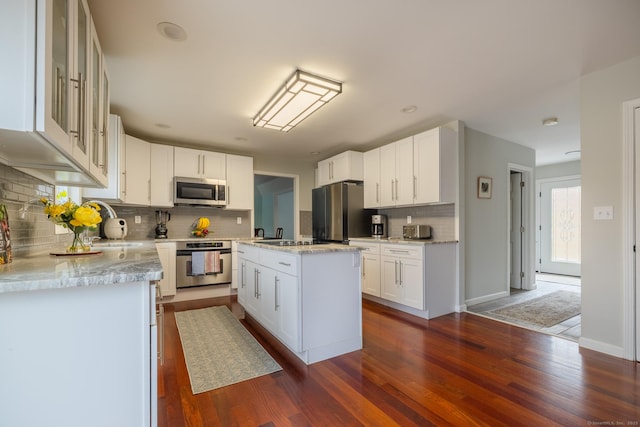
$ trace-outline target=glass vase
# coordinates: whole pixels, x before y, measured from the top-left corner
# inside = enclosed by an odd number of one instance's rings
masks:
[[[90,247],[83,242],[82,236],[83,230],[73,230],[74,237],[72,243],[66,250],[67,253],[81,253],[85,252],[90,251]]]

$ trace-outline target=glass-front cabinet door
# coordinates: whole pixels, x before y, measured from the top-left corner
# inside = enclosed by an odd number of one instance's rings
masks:
[[[92,24],[91,29],[91,60],[89,106],[89,127],[90,171],[93,176],[106,186],[108,182],[107,175],[107,150],[108,143],[106,139],[105,124],[105,114],[104,109],[107,109],[106,115],[108,118],[108,82],[104,68],[104,60],[95,28]]]
[[[74,72],[71,80],[73,84],[73,104],[75,112],[71,133],[74,139],[73,151],[72,152],[74,158],[83,166],[89,168],[88,120],[90,108],[88,101],[88,90],[90,90],[89,68],[89,64],[91,52],[90,33],[90,25],[91,19],[88,6],[84,0],[75,0],[75,14],[76,30],[75,35],[76,41],[75,62]]]

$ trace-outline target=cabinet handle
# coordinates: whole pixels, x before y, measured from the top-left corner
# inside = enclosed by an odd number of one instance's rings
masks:
[[[363,256],[362,261],[362,275],[361,273],[363,280],[365,277],[365,262],[366,260]]]
[[[395,268],[395,272],[394,277],[396,286],[398,283],[398,261],[394,261]]]
[[[376,202],[379,203],[379,183],[376,183]]]
[[[260,285],[260,281],[261,271],[257,269],[256,268],[257,277],[256,284],[257,294],[257,298],[260,299],[261,295]]]
[[[230,203],[230,196],[231,190],[230,192],[230,187],[231,186],[227,185],[226,190],[226,201],[228,206]]]
[[[278,276],[276,276],[274,282],[275,280],[275,293],[274,310],[277,311],[278,311],[280,306],[279,303],[279,280]]]
[[[205,168],[205,156],[203,153],[202,158],[202,171],[203,177],[206,173]]]
[[[417,178],[414,174],[413,179],[413,198],[416,199],[417,197]]]
[[[285,266],[289,267],[292,265],[289,263],[281,262],[280,260],[279,264]]]
[[[123,181],[121,185],[121,191],[123,195],[126,195],[127,183],[127,179],[126,171],[124,172],[122,172],[123,177]]]
[[[63,106],[62,102],[63,80],[64,78],[59,67],[56,67],[56,82],[55,93],[56,99],[55,106],[56,110],[52,113],[55,121],[60,124],[62,116],[62,110]]]
[[[394,185],[394,181],[392,178],[391,183],[391,199],[394,200],[395,200]]]
[[[398,186],[398,179],[395,179],[395,191],[396,199],[394,200],[398,200],[399,199]]]
[[[408,254],[410,253],[409,250],[405,250],[389,249],[389,252],[393,253],[402,254]]]
[[[400,282],[400,286],[403,286],[403,265],[402,261],[399,261],[399,267],[400,265],[399,272]]]
[[[257,300],[258,296],[258,292],[257,288],[258,284],[258,274],[257,269],[254,268],[254,296]]]
[[[243,289],[246,285],[246,276],[245,278],[246,272],[246,265],[243,261],[243,263],[241,263],[241,286]]]

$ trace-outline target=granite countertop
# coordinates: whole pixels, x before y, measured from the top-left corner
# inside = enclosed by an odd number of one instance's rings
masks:
[[[96,245],[91,250],[103,252],[99,254],[64,256],[55,256],[48,253],[56,251],[63,251],[65,247],[55,247],[42,252],[23,256],[14,256],[13,263],[0,265],[0,294],[14,292],[114,284],[119,283],[144,282],[162,279],[162,268],[155,245],[154,241],[114,241]]]
[[[458,243],[458,240],[439,240],[423,239],[415,240],[404,239],[400,237],[379,238],[367,237],[362,237],[360,238],[350,238],[350,241],[356,242],[360,241],[370,243],[393,244],[425,245],[432,244],[439,244]]]
[[[260,240],[254,240],[252,241],[242,241],[241,243],[256,247],[263,249],[267,249],[296,254],[315,254],[335,252],[354,252],[362,250],[356,246],[352,246],[335,243],[329,243],[306,245],[283,246],[260,243]]]

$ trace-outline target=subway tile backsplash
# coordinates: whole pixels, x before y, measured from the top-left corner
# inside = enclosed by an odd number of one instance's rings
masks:
[[[455,239],[455,204],[443,204],[441,205],[431,205],[401,208],[385,209],[379,209],[377,213],[386,215],[388,224],[388,237],[402,237],[403,232],[402,227],[407,224],[407,216],[412,216],[411,220],[412,224],[419,224],[430,225],[432,228],[432,239],[437,240],[451,240]]]

